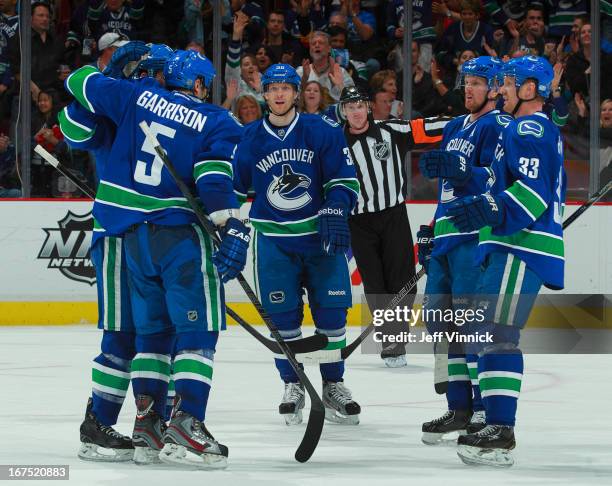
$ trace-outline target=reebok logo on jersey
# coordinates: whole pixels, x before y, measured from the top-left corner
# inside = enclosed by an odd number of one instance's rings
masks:
[[[344,296],[346,295],[346,291],[344,290],[328,290],[328,296]]]
[[[344,210],[340,208],[323,208],[317,213],[320,215],[326,215],[339,216],[343,217],[344,215]]]

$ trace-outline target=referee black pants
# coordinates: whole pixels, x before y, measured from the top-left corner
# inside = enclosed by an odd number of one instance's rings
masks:
[[[351,245],[362,280],[367,301],[371,311],[386,307],[387,302],[405,286],[415,275],[414,244],[405,205],[401,204],[375,213],[366,213],[350,216],[349,223],[351,234]],[[382,356],[401,354],[405,353],[404,346],[384,345]],[[406,329],[406,323],[391,323],[382,329],[385,334],[396,333]],[[411,307],[414,301],[415,286],[401,304]]]

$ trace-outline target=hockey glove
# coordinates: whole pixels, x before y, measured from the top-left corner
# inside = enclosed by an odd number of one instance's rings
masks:
[[[465,184],[469,179],[471,175],[471,166],[466,162],[465,158],[442,150],[432,150],[420,156],[419,163],[420,170],[424,177],[431,179],[440,177],[446,179],[455,187],[459,187]]]
[[[104,75],[118,79],[125,79],[130,77],[133,72],[125,72],[130,70],[125,68],[132,62],[137,63],[145,55],[150,51],[150,47],[141,41],[130,41],[130,42],[119,48],[113,54],[109,63],[106,67],[103,72]]]
[[[418,261],[424,268],[426,273],[428,273],[428,267],[432,252],[434,244],[434,231],[432,227],[427,225],[421,225],[419,230],[417,233],[418,257]]]
[[[330,201],[319,210],[319,230],[323,251],[328,255],[334,255],[348,252],[350,244],[350,232],[348,224],[348,211],[345,206],[338,202]]]
[[[212,260],[221,276],[224,284],[239,275],[245,267],[247,256],[247,252],[251,238],[249,234],[250,230],[238,218],[229,218],[221,231],[221,243],[217,252],[213,255]]]
[[[490,226],[494,227],[499,225],[503,222],[504,216],[504,208],[502,200],[487,193],[476,196],[469,196],[452,203],[447,208],[446,213],[450,218],[452,223],[463,233],[472,232],[486,226]]]

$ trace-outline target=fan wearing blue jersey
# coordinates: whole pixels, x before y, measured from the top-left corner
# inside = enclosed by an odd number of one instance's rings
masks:
[[[347,310],[352,304],[350,281],[346,254],[350,241],[347,218],[356,201],[359,186],[353,164],[340,127],[324,116],[297,113],[296,108],[300,79],[294,68],[285,64],[274,64],[264,74],[261,80],[270,115],[247,126],[245,136],[238,149],[235,160],[235,184],[238,194],[246,197],[247,189],[254,188],[256,195],[250,210],[250,219],[255,229],[254,244],[254,260],[256,288],[263,305],[286,341],[302,337],[303,294],[306,289],[317,331],[329,338],[328,350],[345,347]],[[320,365],[323,381],[323,397],[327,419],[336,422],[358,424],[360,409],[343,382],[344,361]],[[285,392],[279,410],[288,425],[301,423],[305,399],[304,389],[287,360],[280,357],[274,361],[285,384]]]
[[[131,362],[135,354],[135,335],[132,315],[122,234],[109,234],[95,221],[91,249],[91,258],[95,268],[98,299],[98,327],[103,330],[101,352],[94,360],[92,371],[92,393],[87,406],[85,418],[80,427],[81,443],[78,456],[85,460],[110,462],[131,460],[134,452],[131,438],[119,434],[114,428],[129,386]],[[91,113],[75,101],[63,109],[58,116],[60,128],[66,141],[72,148],[91,151],[96,163],[96,172],[100,178],[111,181],[113,174],[107,159],[115,136],[116,126],[105,117]],[[164,78],[158,74],[163,71],[163,63],[174,52],[166,46],[148,46],[134,40],[116,51],[107,68],[122,73],[124,65],[129,62],[139,61],[151,66],[150,75],[159,81]],[[168,399],[173,400],[173,384]]]
[[[433,311],[451,309],[457,310],[464,309],[477,284],[480,272],[479,266],[475,263],[478,244],[478,232],[462,233],[449,221],[446,210],[452,202],[466,196],[480,194],[484,188],[470,177],[473,169],[492,165],[500,133],[513,119],[495,109],[498,85],[497,78],[503,62],[488,56],[482,56],[462,64],[461,71],[465,94],[465,107],[471,113],[456,118],[445,127],[441,149],[429,151],[421,156],[419,162],[421,172],[426,178],[439,178],[439,199],[434,218],[434,227],[422,226],[417,234],[419,257],[427,272],[426,295],[426,308]],[[428,445],[436,445],[444,442],[447,434],[477,431],[484,427],[485,418],[477,377],[477,355],[466,355],[462,342],[452,341],[448,348],[448,369],[447,412],[440,417],[422,424],[423,442]],[[436,331],[463,332],[464,326],[436,322],[433,318],[425,321],[433,336]]]
[[[235,277],[244,267],[250,231],[239,221],[238,201],[233,191],[231,158],[242,135],[242,127],[227,111],[204,102],[216,71],[209,60],[196,52],[178,51],[164,65],[164,78],[169,91],[142,80],[129,82],[105,77],[89,66],[76,71],[66,81],[67,88],[83,106],[93,113],[105,116],[117,125],[117,134],[109,155],[114,176],[112,180],[101,179],[96,197],[95,217],[107,231],[123,233],[136,334],[136,352],[131,369],[132,385],[136,396],[137,414],[133,435],[135,461],[149,462],[158,459],[174,465],[203,468],[221,468],[227,465],[228,448],[214,439],[204,424],[212,377],[214,355],[219,331],[225,328],[224,295],[222,282]],[[205,210],[221,231],[222,241],[218,251],[214,253],[212,241],[197,224],[195,214],[138,126],[144,121],[160,141],[184,182],[197,192]],[[164,419],[166,395],[171,371],[175,380],[176,400],[172,418],[166,430]],[[171,357],[174,353],[175,359],[171,370]]]
[[[504,100],[504,110],[516,117],[502,133],[492,166],[491,191],[483,194],[465,197],[452,203],[446,212],[451,221],[463,234],[479,230],[478,264],[482,266],[477,291],[477,307],[484,310],[484,323],[469,325],[471,334],[490,332],[492,343],[468,346],[468,353],[478,354],[477,371],[486,417],[486,427],[478,432],[458,437],[458,454],[465,463],[509,467],[515,462],[510,451],[515,447],[514,427],[523,374],[523,356],[519,347],[520,331],[525,325],[541,285],[557,290],[564,287],[564,249],[561,215],[565,198],[566,178],[563,166],[563,143],[558,129],[542,111],[544,101],[550,93],[553,71],[548,61],[540,57],[526,56],[509,61],[503,67],[504,83],[500,90]]]

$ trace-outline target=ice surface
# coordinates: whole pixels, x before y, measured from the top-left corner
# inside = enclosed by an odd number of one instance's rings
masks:
[[[215,361],[214,379],[206,426],[231,451],[227,471],[185,471],[164,466],[140,467],[133,464],[84,463],[75,457],[79,444],[79,427],[90,390],[90,362],[99,349],[100,332],[89,326],[0,328],[0,370],[2,389],[0,401],[0,464],[70,464],[70,485],[95,485],[102,484],[152,486],[229,485],[403,485],[471,485],[612,484],[611,365],[610,355],[526,355],[526,371],[518,413],[516,465],[508,470],[469,467],[460,462],[453,447],[427,447],[420,442],[421,422],[437,417],[445,410],[445,399],[434,394],[432,382],[433,358],[428,355],[408,355],[409,367],[391,371],[377,356],[356,354],[347,361],[346,383],[362,407],[361,424],[355,427],[326,424],[318,449],[307,464],[299,464],[292,457],[304,431],[304,425],[289,429],[276,411],[283,389],[268,351],[238,327],[232,327],[221,337]],[[117,429],[130,434],[135,410],[133,400],[127,399]],[[319,370],[308,366],[308,373],[316,387],[320,388]],[[349,337],[354,339],[359,329],[349,328]]]

